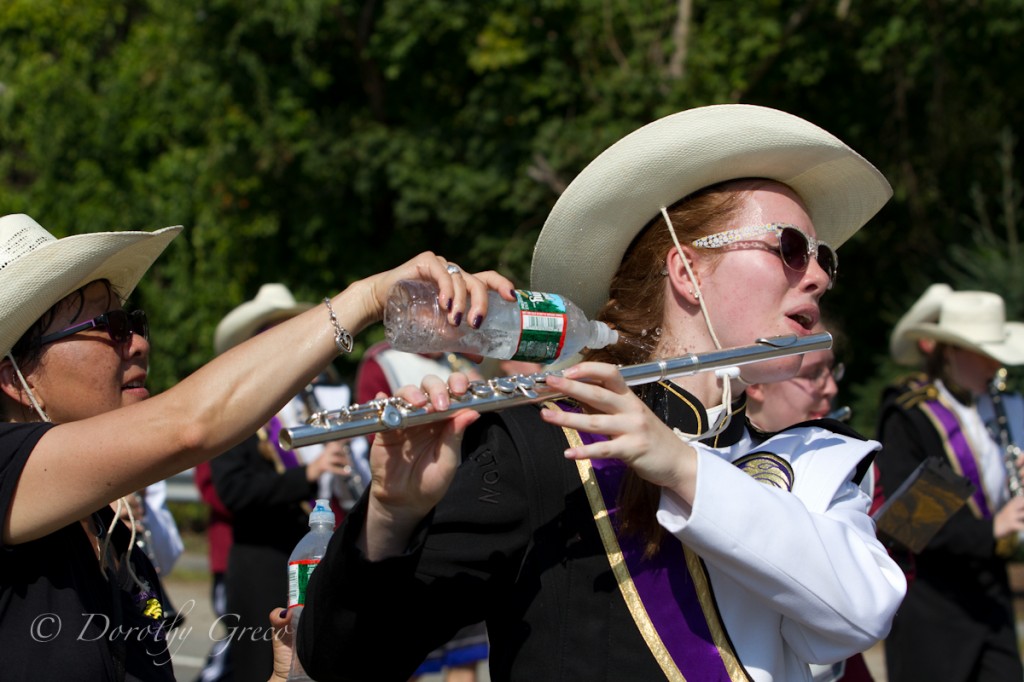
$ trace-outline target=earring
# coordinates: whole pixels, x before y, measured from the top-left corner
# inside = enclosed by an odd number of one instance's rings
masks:
[[[700,293],[695,287],[691,287],[690,291],[691,295],[692,296],[696,299],[700,299]]]

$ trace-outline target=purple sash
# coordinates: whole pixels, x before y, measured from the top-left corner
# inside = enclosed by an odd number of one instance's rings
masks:
[[[276,456],[278,461],[274,464],[279,464],[285,470],[295,468],[302,465],[297,456],[294,450],[285,449],[280,445],[279,434],[283,427],[281,420],[275,415],[269,421],[264,428],[264,430],[272,448],[272,453]],[[304,511],[309,514],[315,504],[315,500],[311,499],[301,503]]]
[[[286,449],[280,446],[279,434],[283,427],[280,419],[275,415],[270,420],[265,427],[267,437],[282,465],[286,469],[294,468],[300,465],[296,453],[292,450]]]
[[[976,516],[985,519],[993,518],[988,505],[974,454],[963,432],[962,426],[954,413],[938,400],[928,400],[919,405],[937,427],[949,460],[955,469],[975,486],[975,491],[969,501],[969,506],[973,506]]]
[[[617,460],[581,460],[578,465],[612,568],[624,598],[645,640],[669,679],[699,681],[737,681],[750,679],[736,657],[719,617],[703,562],[673,536],[667,534],[654,558],[644,558],[644,545],[636,536],[620,537],[616,533],[617,498],[627,466]],[[604,436],[565,430],[571,444],[575,436],[584,444],[605,440]]]

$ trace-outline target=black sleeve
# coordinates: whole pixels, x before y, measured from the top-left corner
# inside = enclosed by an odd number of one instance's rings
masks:
[[[21,473],[37,442],[53,425],[48,423],[30,424],[20,424],[0,423],[0,527],[4,527]],[[0,548],[6,548],[2,540],[2,534],[0,534]]]
[[[257,436],[253,436],[210,462],[211,478],[216,492],[225,506],[234,514],[242,514],[253,509],[264,510],[270,507],[289,505],[316,497],[317,481],[310,482],[306,478],[306,466],[298,466],[278,474],[271,462],[261,455],[258,448],[259,440]]]
[[[464,439],[463,460],[444,499],[421,526],[405,554],[377,562],[368,562],[355,546],[365,520],[366,495],[335,534],[322,561],[310,580],[297,634],[297,652],[307,672],[316,680],[407,680],[429,652],[449,640],[459,628],[487,619],[489,606],[499,603],[518,573],[530,537],[528,505],[521,462],[507,430],[496,415],[486,415],[475,423]],[[382,657],[365,656],[383,642],[397,643]]]
[[[880,483],[884,491],[894,491],[926,457],[933,457],[948,466],[939,434],[921,411],[913,408],[904,410],[893,407],[884,412],[880,427],[880,439],[883,444],[883,449],[876,459],[880,477]],[[930,541],[925,551],[946,553],[983,559],[992,558],[995,554],[995,542],[992,519],[977,519],[965,505],[948,520]]]

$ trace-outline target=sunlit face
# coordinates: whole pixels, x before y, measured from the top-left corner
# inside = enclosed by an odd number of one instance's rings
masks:
[[[771,432],[779,431],[793,424],[826,416],[832,408],[832,401],[839,390],[833,374],[834,356],[830,349],[805,354],[798,376],[782,381],[748,387],[748,414],[751,421],[760,429]]]
[[[784,266],[776,247],[778,237],[772,234],[761,234],[723,248],[706,251],[695,250],[696,257],[706,263],[698,272],[700,288],[722,346],[727,347],[750,345],[762,337],[785,335],[805,336],[811,333],[819,318],[818,301],[828,288],[828,276],[814,259],[803,272]],[[794,225],[810,237],[818,236],[808,213],[799,195],[780,183],[765,183],[760,188],[744,193],[740,208],[730,224],[722,226],[722,230],[769,223],[784,223]],[[747,383],[768,383],[794,376],[801,365],[797,356],[744,367],[742,374]],[[709,258],[718,258],[709,268]]]
[[[63,423],[82,419],[145,400],[150,395],[144,385],[148,367],[149,341],[134,333],[128,342],[121,344],[114,343],[105,329],[88,329],[45,345],[39,361],[26,376],[52,422]],[[79,312],[76,302],[60,306],[57,315],[44,334],[54,333],[113,309],[120,309],[120,303],[103,282],[94,282],[86,287],[84,305]]]
[[[986,392],[992,379],[1001,366],[1000,362],[989,357],[963,348],[948,346],[945,350],[947,365],[951,380],[974,395],[979,395]]]

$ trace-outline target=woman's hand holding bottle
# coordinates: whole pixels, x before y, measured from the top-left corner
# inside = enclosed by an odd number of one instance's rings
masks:
[[[470,274],[439,256],[430,252],[424,252],[396,268],[372,276],[353,285],[367,288],[359,300],[364,307],[362,314],[365,320],[374,322],[382,319],[389,293],[394,285],[403,280],[420,280],[436,282],[439,290],[438,299],[442,307],[447,310],[449,323],[457,326],[468,320],[486,317],[489,290],[494,290],[507,300],[514,300],[514,286],[511,280],[493,271]]]

